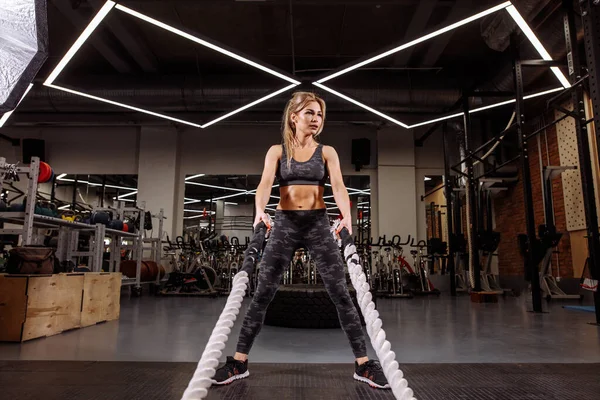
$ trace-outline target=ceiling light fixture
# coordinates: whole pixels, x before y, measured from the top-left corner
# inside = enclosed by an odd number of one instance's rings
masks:
[[[458,117],[461,117],[465,114],[461,112],[422,122],[409,126],[410,129],[417,127],[433,123]],[[469,111],[470,114],[478,112],[489,109],[498,107],[516,102],[516,99],[512,99],[501,102],[488,105],[473,109]],[[564,89],[560,87],[524,96],[523,99],[526,100],[533,98],[538,97],[559,91]]]
[[[0,128],[4,126],[4,125],[8,120],[12,114],[20,104],[22,101],[27,95],[32,88],[34,84],[29,84],[26,90],[14,109],[3,114],[1,118],[0,119]]]
[[[552,58],[545,48],[516,8],[512,4],[505,9],[511,16],[538,52],[542,59],[548,61],[552,61]],[[571,86],[569,81],[558,67],[551,67],[551,70],[563,86],[565,89]]]
[[[119,186],[107,184],[106,183],[105,187],[119,189],[134,191],[138,190],[135,188]],[[86,184],[90,186],[97,187],[101,187],[102,185],[103,184],[82,180],[77,180],[77,183]],[[65,175],[67,174],[62,174],[56,178],[58,180],[66,182],[75,182],[75,180],[73,179],[67,178],[61,175]]]
[[[418,123],[410,126],[392,117],[374,109],[350,97],[324,85],[323,83],[366,65],[430,39],[491,14],[506,9],[507,11],[544,60],[551,61],[552,58],[515,7],[510,1],[507,1],[450,25],[372,57],[357,63],[318,80],[312,84],[341,98],[367,110],[404,128],[409,129],[461,116],[464,113],[458,113]],[[551,70],[565,89],[571,86],[568,80],[558,67],[551,67]],[[472,113],[508,104],[515,102],[515,99],[475,109],[470,111]],[[559,88],[539,93],[525,98],[529,98],[563,89]]]
[[[205,174],[198,174],[196,175],[195,175],[188,177],[185,178],[186,181],[191,180],[196,178],[205,176]]]
[[[457,22],[426,35],[404,44],[382,53],[363,61],[341,70],[317,81],[317,83],[322,83],[371,63],[395,53],[401,51],[439,35],[457,28],[461,26],[498,11],[508,7],[512,4],[509,0],[494,7]]]
[[[315,82],[312,84],[339,97],[354,104],[371,112],[392,122],[404,128],[409,129],[408,125],[404,124],[404,123],[393,118],[379,111],[378,111],[371,107],[362,103],[328,87],[318,82]]]
[[[266,66],[183,31],[178,29],[110,0],[108,0],[91,21],[47,78],[43,85],[48,87],[109,104],[164,119],[199,128],[205,128],[278,95],[300,84],[297,80]],[[61,86],[54,83],[60,74],[105,18],[114,9],[118,10],[206,47],[251,66],[290,83],[285,87],[262,97],[248,104],[204,124],[200,124],[175,118],[148,110],[122,103],[91,95]]]
[[[118,199],[121,199],[125,197],[129,197],[138,193],[138,191],[136,190],[134,191],[132,191],[132,192],[121,195],[118,196]]]

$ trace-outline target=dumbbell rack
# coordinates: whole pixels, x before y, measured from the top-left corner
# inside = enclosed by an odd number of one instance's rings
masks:
[[[121,250],[133,250],[133,256],[136,261],[136,273],[134,278],[122,277],[122,286],[132,286],[132,293],[139,296],[141,293],[141,285],[153,282],[141,282],[141,270],[143,250],[143,229],[140,230],[136,233],[123,231],[112,229],[103,225],[103,233],[102,238],[111,237],[111,242],[109,248],[110,255],[108,272],[120,272],[120,254]],[[141,228],[144,226],[145,210],[145,202],[140,202],[140,207],[123,207],[123,202],[118,202],[117,208],[95,208],[94,211],[113,211],[122,217],[128,212],[140,213],[140,218],[139,222]],[[100,263],[102,263],[102,256],[104,252],[104,241],[102,240],[100,244],[99,256]],[[121,244],[121,238],[131,238],[134,244]]]
[[[6,221],[4,217],[15,218],[14,224],[21,222],[24,228],[18,229],[0,229],[0,234],[22,235],[22,239],[23,245],[31,245],[33,241],[34,218],[38,219],[34,212],[35,208],[38,178],[40,161],[38,157],[32,157],[31,162],[28,166],[21,167],[6,163],[6,159],[0,156],[0,173],[2,173],[2,179],[0,179],[0,192],[2,191],[5,177],[9,170],[14,170],[14,174],[29,176],[27,195],[28,202],[24,212],[0,212],[0,219]]]
[[[0,173],[2,177],[0,181],[0,192],[2,189],[6,172],[11,170],[20,175],[25,175],[28,179],[27,194],[27,203],[25,211],[8,211],[0,212],[0,221],[22,226],[18,228],[8,228],[0,229],[0,234],[21,236],[21,246],[41,244],[34,234],[34,230],[38,228],[47,229],[55,229],[59,231],[56,255],[59,261],[75,260],[79,257],[88,257],[91,271],[101,272],[104,238],[108,235],[115,237],[126,237],[139,238],[138,234],[110,229],[101,224],[92,225],[43,215],[35,214],[35,206],[36,202],[40,161],[38,157],[32,157],[31,162],[28,166],[18,166],[7,164],[5,158],[0,157]],[[79,237],[81,233],[90,235],[90,250],[84,252],[78,251]]]

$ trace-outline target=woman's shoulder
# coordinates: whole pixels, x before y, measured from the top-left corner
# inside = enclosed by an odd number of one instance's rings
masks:
[[[325,145],[321,144],[323,154],[327,157],[327,155],[332,155],[336,154],[336,151],[334,147],[330,145]]]
[[[268,151],[268,155],[273,156],[275,156],[279,158],[282,156],[283,148],[284,147],[280,144],[275,144],[270,147]]]

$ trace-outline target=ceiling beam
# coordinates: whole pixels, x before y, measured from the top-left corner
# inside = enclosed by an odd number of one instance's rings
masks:
[[[429,67],[435,65],[443,52],[448,45],[455,31],[454,29],[430,41],[429,42],[429,48],[422,60],[421,65],[425,67]],[[473,0],[457,0],[454,4],[446,19],[441,24],[443,27],[465,18],[465,10],[469,10]]]
[[[133,69],[125,59],[115,51],[115,49],[107,43],[107,41],[96,33],[91,36],[88,40],[105,59],[120,73],[134,73]],[[71,3],[67,1],[57,0],[53,0],[52,2],[57,9],[74,25],[77,30],[82,31],[85,29],[89,22],[79,12],[72,8]]]
[[[423,1],[419,2],[416,11],[412,17],[411,21],[405,34],[403,39],[408,40],[420,37],[424,34],[431,15],[437,4],[437,0],[430,1]],[[393,58],[393,66],[406,66],[410,60],[411,55],[415,48],[415,46],[413,46],[395,54]]]
[[[145,73],[158,73],[158,63],[156,58],[149,49],[147,45],[142,43],[141,39],[133,31],[134,24],[128,23],[124,23],[123,19],[120,14],[119,16],[111,16],[111,18],[107,18],[104,22],[129,53],[135,61],[142,69]],[[105,2],[104,0],[87,0],[96,11],[101,9]]]

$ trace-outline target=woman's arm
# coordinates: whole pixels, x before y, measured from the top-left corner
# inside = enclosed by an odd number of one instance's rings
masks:
[[[328,168],[334,199],[343,217],[342,224],[340,224],[340,230],[344,224],[348,229],[350,234],[352,234],[352,229],[350,205],[350,201],[348,193],[344,183],[342,174],[338,155],[334,148],[330,146],[323,146],[323,154]]]
[[[268,151],[265,159],[262,177],[257,189],[255,201],[256,213],[258,215],[264,213],[264,210],[269,201],[276,172],[278,162],[282,154],[281,145],[273,145]]]

